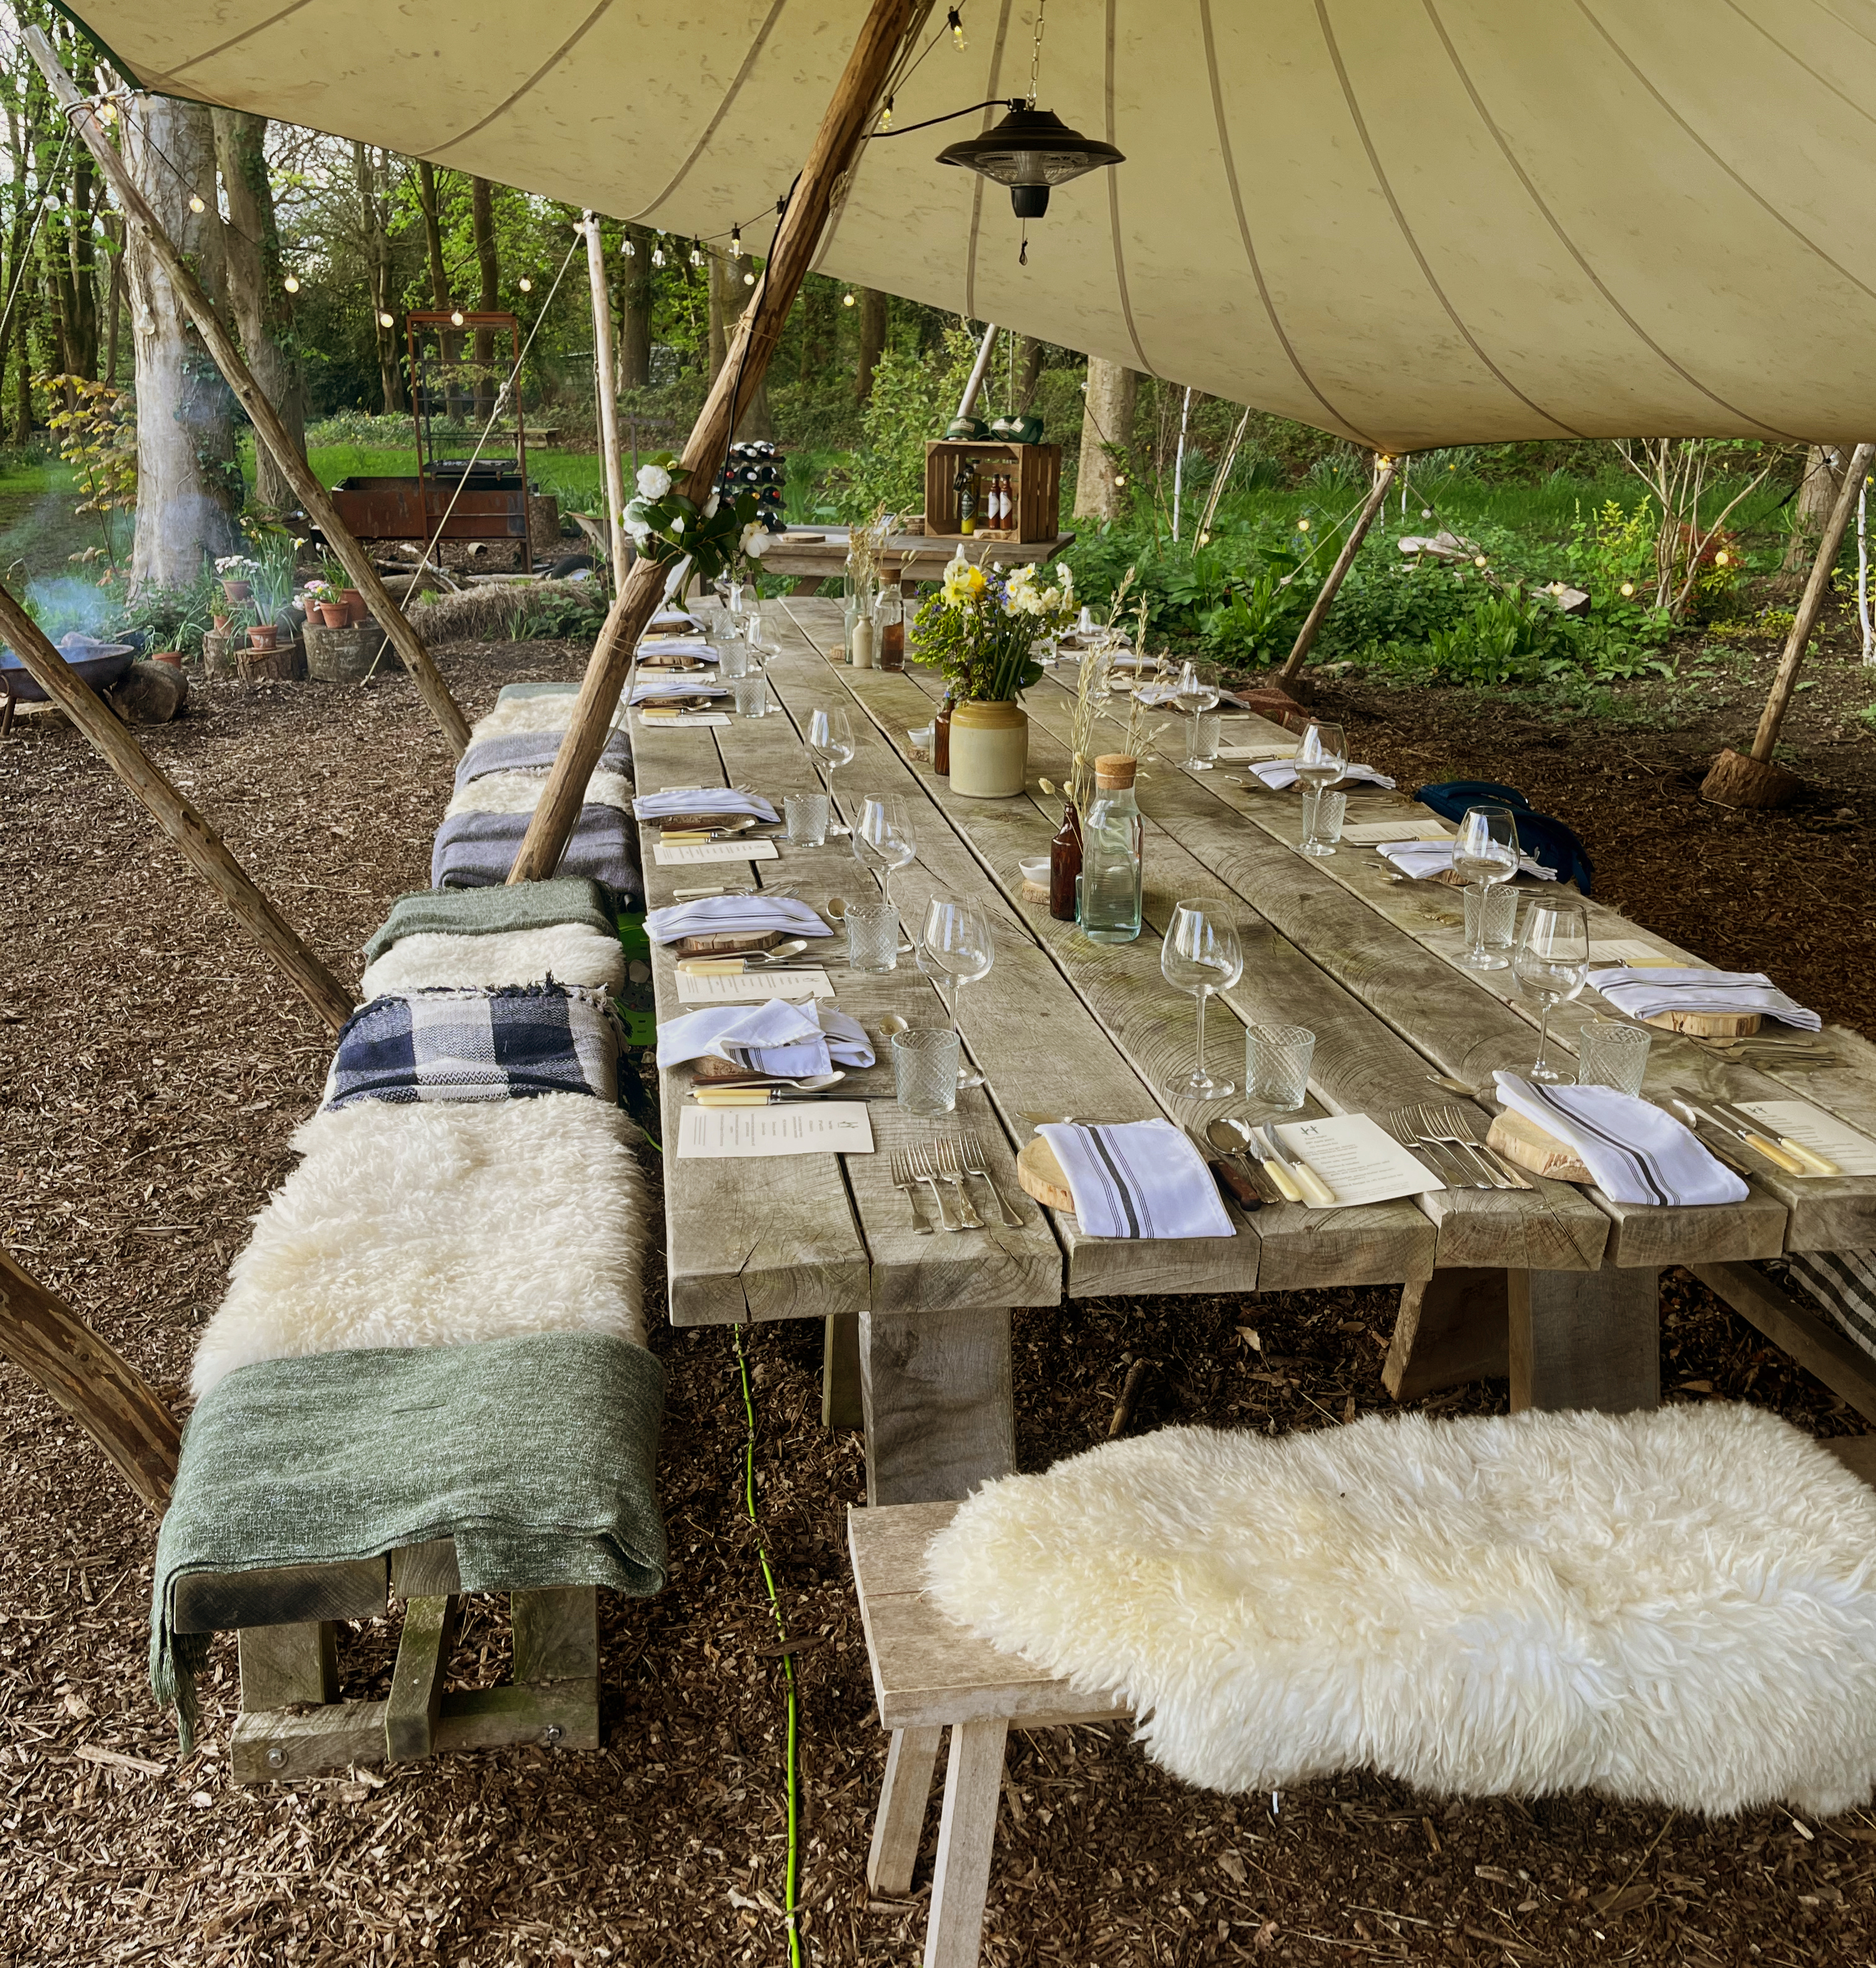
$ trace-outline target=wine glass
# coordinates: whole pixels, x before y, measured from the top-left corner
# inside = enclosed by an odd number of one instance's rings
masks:
[[[1171,1091],[1184,1097],[1202,1101],[1231,1093],[1234,1084],[1215,1079],[1206,1071],[1205,1044],[1205,1006],[1209,995],[1234,985],[1241,976],[1244,959],[1237,931],[1218,921],[1215,905],[1202,899],[1179,901],[1161,947],[1161,969],[1166,981],[1196,998],[1196,1054],[1195,1070],[1185,1081],[1170,1083]]]
[[[1183,664],[1174,688],[1173,700],[1188,715],[1187,769],[1195,770],[1211,769],[1210,765],[1199,761],[1197,756],[1198,720],[1201,714],[1215,707],[1221,698],[1218,687],[1202,677],[1195,663],[1189,659]]]
[[[806,737],[810,753],[825,772],[832,813],[829,831],[831,835],[846,835],[852,830],[840,821],[839,806],[833,789],[833,775],[838,767],[851,762],[855,756],[855,743],[849,713],[839,707],[811,710]]]
[[[886,900],[891,902],[891,875],[915,859],[916,849],[912,817],[908,801],[901,795],[865,796],[859,825],[852,831],[855,858],[881,875]]]
[[[989,973],[994,960],[994,940],[988,911],[982,903],[940,894],[927,903],[917,957],[917,967],[936,985],[959,1035],[960,1061],[965,1057],[961,1031],[957,1024],[957,993],[962,984],[982,979]],[[983,1075],[960,1063],[958,1084],[962,1087],[983,1085]]]
[[[1575,999],[1585,986],[1589,961],[1590,945],[1586,908],[1580,901],[1565,896],[1539,896],[1530,902],[1511,966],[1521,994],[1540,1005],[1541,1017],[1537,1058],[1525,1076],[1533,1082],[1569,1084],[1574,1076],[1550,1064],[1545,1059],[1549,1018],[1554,1005]]]
[[[1501,804],[1487,803],[1470,807],[1464,814],[1453,844],[1452,867],[1468,883],[1489,889],[1512,879],[1519,870],[1519,850],[1515,817],[1511,808]],[[1468,967],[1490,970],[1506,967],[1509,960],[1487,949],[1485,944],[1486,911],[1482,907],[1477,912],[1477,935],[1463,960]]]
[[[1316,821],[1320,794],[1341,778],[1348,763],[1347,746],[1343,729],[1338,723],[1312,721],[1305,730],[1293,762],[1298,779],[1317,797],[1308,802],[1308,823],[1300,851],[1306,855],[1324,856],[1334,853],[1334,846],[1318,840]]]

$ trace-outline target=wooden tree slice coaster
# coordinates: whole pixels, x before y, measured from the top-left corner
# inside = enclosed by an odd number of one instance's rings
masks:
[[[1736,1037],[1755,1034],[1761,1027],[1761,1015],[1706,1013],[1671,1011],[1650,1016],[1642,1021],[1657,1028],[1701,1037]]]
[[[1016,1161],[1018,1181],[1024,1192],[1051,1209],[1073,1212],[1073,1198],[1056,1157],[1046,1140],[1040,1135],[1034,1136],[1019,1153]]]
[[[1571,1147],[1527,1118],[1508,1110],[1494,1117],[1486,1138],[1486,1144],[1512,1163],[1532,1173],[1567,1182],[1593,1184],[1595,1178]]]

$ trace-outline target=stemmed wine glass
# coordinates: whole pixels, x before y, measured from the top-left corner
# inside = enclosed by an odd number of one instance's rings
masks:
[[[852,830],[841,822],[839,804],[833,788],[833,774],[838,767],[851,762],[855,756],[855,743],[849,714],[844,708],[815,708],[810,715],[806,740],[810,753],[825,773],[831,811],[830,835],[846,835]]]
[[[1221,698],[1218,686],[1202,677],[1195,663],[1189,659],[1183,665],[1174,688],[1173,699],[1188,717],[1188,740],[1185,768],[1192,770],[1212,770],[1211,763],[1199,760],[1196,754],[1199,716],[1215,707]]]
[[[890,884],[892,874],[915,859],[916,846],[909,802],[901,795],[865,796],[859,826],[852,830],[853,853],[862,863],[880,873],[886,901],[892,901]]]
[[[1169,1083],[1170,1090],[1183,1097],[1202,1100],[1231,1093],[1234,1083],[1215,1080],[1206,1071],[1205,1042],[1206,1000],[1212,992],[1231,988],[1241,976],[1244,959],[1237,931],[1218,921],[1212,904],[1201,899],[1179,901],[1161,947],[1161,969],[1165,979],[1176,988],[1192,993],[1196,999],[1196,1055],[1195,1071],[1185,1081]]]
[[[1492,888],[1512,879],[1519,871],[1519,850],[1515,817],[1511,808],[1501,804],[1487,803],[1470,807],[1464,815],[1453,846],[1452,867],[1467,883],[1480,886],[1487,896]],[[1477,934],[1463,960],[1467,966],[1489,970],[1506,967],[1509,960],[1486,948],[1487,910],[1481,905],[1476,912]]]
[[[1582,902],[1570,897],[1539,896],[1530,902],[1512,963],[1520,993],[1537,1002],[1541,1008],[1537,1058],[1525,1075],[1532,1081],[1554,1084],[1570,1083],[1574,1076],[1550,1064],[1545,1059],[1549,1018],[1555,1005],[1575,999],[1585,986],[1590,947],[1586,911]]]
[[[994,940],[988,910],[979,902],[940,894],[928,902],[916,958],[917,966],[937,987],[959,1037],[960,1063],[958,1083],[961,1088],[983,1085],[984,1076],[962,1063],[965,1054],[957,1016],[957,995],[962,985],[988,976],[994,960]]]
[[[1307,833],[1299,850],[1307,856],[1326,856],[1335,853],[1334,846],[1318,840],[1317,818],[1320,806],[1320,795],[1342,777],[1349,760],[1344,729],[1338,723],[1312,721],[1305,730],[1293,762],[1297,776],[1313,796],[1309,801]]]

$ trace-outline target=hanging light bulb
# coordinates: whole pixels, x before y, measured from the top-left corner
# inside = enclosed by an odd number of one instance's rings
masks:
[[[961,8],[954,5],[947,10],[946,21],[955,47],[959,50],[966,50],[969,45],[961,18]]]
[[[741,258],[743,248],[739,225],[733,224],[729,251],[733,258]]]
[[[665,256],[661,246],[655,245],[651,255],[652,261],[654,267],[661,268],[666,263]]]
[[[199,194],[192,194],[188,201],[189,210],[195,214],[202,214],[205,210],[205,203]]]
[[[843,306],[851,308],[856,304],[856,297],[854,293],[849,290],[843,297]]]
[[[1715,554],[1715,565],[1719,567],[1725,567],[1729,564],[1730,556],[1726,550],[1722,549]]]
[[[691,265],[694,267],[701,267],[704,263],[704,255],[699,247],[694,244],[690,251],[689,259]]]
[[[629,238],[623,241],[623,249],[625,257],[636,257],[636,244]]]
[[[1117,488],[1124,487],[1127,481],[1124,474],[1116,474],[1114,480],[1114,484]]]
[[[115,124],[118,119],[118,111],[115,104],[106,102],[101,106],[99,112],[99,120],[107,125]]]
[[[894,97],[888,95],[882,109],[878,127],[882,130],[889,130],[892,126]]]
[[[757,276],[752,271],[746,271],[743,276],[743,283],[746,286],[752,287],[755,283]]]
[[[456,309],[452,311],[450,319],[453,325],[459,328],[464,325],[465,322],[465,316],[461,309]]]
[[[1483,554],[1475,556],[1474,564],[1477,568],[1484,568],[1487,564],[1487,557]]]
[[[1619,591],[1624,598],[1632,598],[1635,592],[1635,584],[1630,581],[1622,584]]]
[[[299,291],[301,283],[296,276],[289,273],[284,277],[282,283],[284,290],[289,293],[294,293]]]
[[[1298,519],[1297,529],[1299,532],[1306,532],[1311,529],[1311,520],[1306,516]]]
[[[377,317],[379,326],[389,329],[395,325],[395,317],[390,312],[380,311]]]
[[[523,275],[519,280],[518,283],[520,291],[525,293],[532,293],[533,283],[530,277]]]

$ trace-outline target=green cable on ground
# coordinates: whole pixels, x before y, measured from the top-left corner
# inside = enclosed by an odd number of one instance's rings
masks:
[[[797,1921],[799,1887],[798,1691],[786,1625],[770,1562],[761,1536],[756,1498],[755,1465],[756,1424],[752,1393],[739,1325],[732,1329],[746,1413],[745,1479],[744,1502],[747,1517],[757,1532],[757,1553],[783,1650],[781,1658],[787,1688],[784,1763],[787,1827],[784,1917],[788,1928],[791,1968],[802,1968],[803,1954]]]

